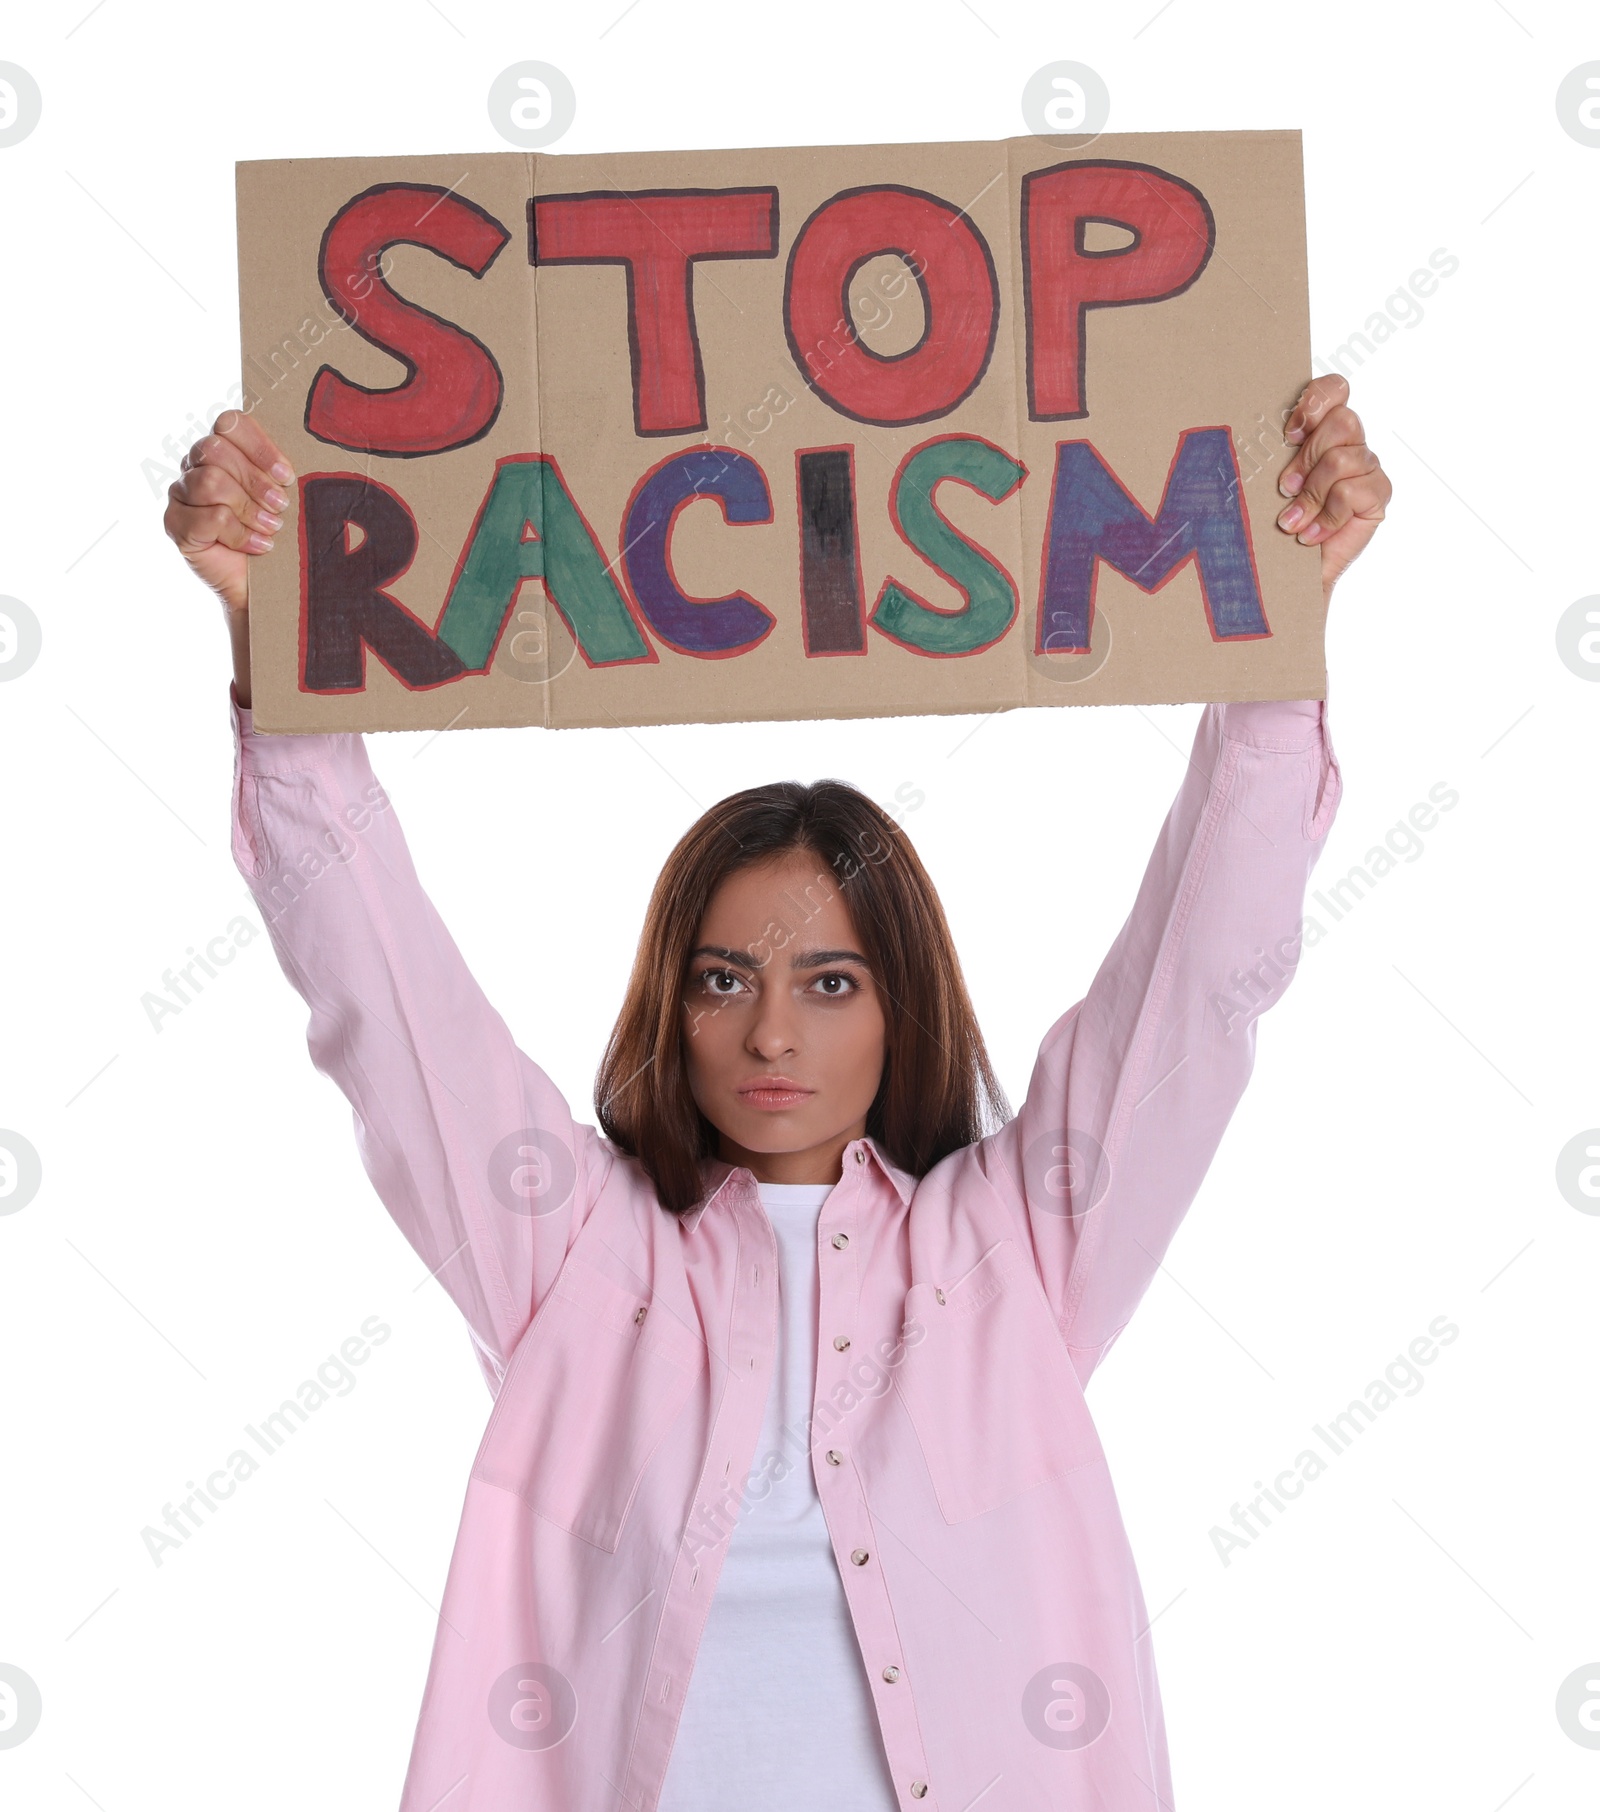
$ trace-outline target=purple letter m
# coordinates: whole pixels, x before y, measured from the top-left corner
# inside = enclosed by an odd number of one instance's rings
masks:
[[[1057,449],[1035,649],[1041,653],[1088,651],[1098,564],[1103,560],[1148,594],[1163,586],[1190,558],[1195,561],[1212,639],[1250,640],[1271,634],[1264,616],[1230,432],[1221,426],[1184,430],[1170,468],[1157,517],[1149,518],[1087,440],[1060,442]]]

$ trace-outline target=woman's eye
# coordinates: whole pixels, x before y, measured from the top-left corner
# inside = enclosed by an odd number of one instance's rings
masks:
[[[826,996],[833,998],[842,998],[855,991],[859,985],[853,977],[839,972],[833,972],[817,977],[815,984]]]
[[[721,994],[730,993],[740,985],[740,979],[727,970],[709,970],[702,973],[701,982],[712,994]]]

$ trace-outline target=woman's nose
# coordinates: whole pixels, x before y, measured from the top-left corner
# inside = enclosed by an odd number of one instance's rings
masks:
[[[753,1025],[747,1042],[749,1050],[770,1062],[794,1050],[793,1028],[788,1013],[781,1009],[764,1004]]]

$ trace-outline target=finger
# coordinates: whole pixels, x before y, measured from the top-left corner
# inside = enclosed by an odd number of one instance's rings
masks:
[[[1279,488],[1284,495],[1295,496],[1301,491],[1308,475],[1330,449],[1342,445],[1365,445],[1364,427],[1355,412],[1342,404],[1334,404],[1327,408],[1309,430],[1306,438],[1280,475]]]
[[[245,525],[259,528],[268,534],[274,534],[283,524],[283,515],[255,499],[224,466],[210,463],[192,467],[169,487],[169,499],[193,506],[207,507],[220,505],[230,510]]]
[[[1346,405],[1336,405],[1325,412],[1308,434],[1299,454],[1302,467],[1308,473],[1328,450],[1341,446],[1365,445],[1365,431],[1359,416]]]
[[[1374,528],[1383,518],[1392,489],[1385,474],[1377,469],[1371,472],[1338,480],[1329,489],[1319,514],[1302,528],[1296,539],[1307,545],[1330,539],[1353,521],[1369,522]]]
[[[280,450],[252,416],[237,410],[228,410],[218,416],[213,425],[214,432],[239,448],[251,462],[282,485],[290,484],[294,478],[293,469]]]
[[[245,553],[263,553],[271,550],[272,538],[244,524],[232,510],[221,504],[197,506],[169,495],[169,503],[163,519],[165,531],[185,557],[192,557],[218,544]]]
[[[1339,482],[1380,470],[1379,463],[1369,447],[1363,442],[1335,444],[1316,459],[1293,501],[1280,513],[1279,522],[1286,530],[1299,530],[1316,518],[1333,486]]]
[[[257,465],[232,440],[214,434],[203,437],[193,445],[179,463],[185,473],[210,468],[224,473],[268,510],[280,514],[287,508],[288,494],[275,485],[269,471]]]
[[[1329,410],[1346,403],[1349,393],[1348,381],[1341,374],[1333,373],[1314,379],[1305,386],[1295,407],[1285,421],[1284,438],[1289,444],[1298,445]]]

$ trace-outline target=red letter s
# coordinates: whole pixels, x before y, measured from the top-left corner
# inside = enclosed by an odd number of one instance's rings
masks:
[[[428,455],[467,445],[486,434],[498,415],[503,393],[502,374],[491,352],[470,333],[390,291],[380,270],[383,252],[396,243],[420,245],[481,278],[511,235],[485,210],[432,184],[379,184],[348,201],[327,225],[319,256],[318,277],[329,302],[362,336],[405,366],[406,380],[391,389],[371,389],[352,382],[325,365],[317,372],[308,393],[304,427],[316,438],[354,451],[400,457]]]

